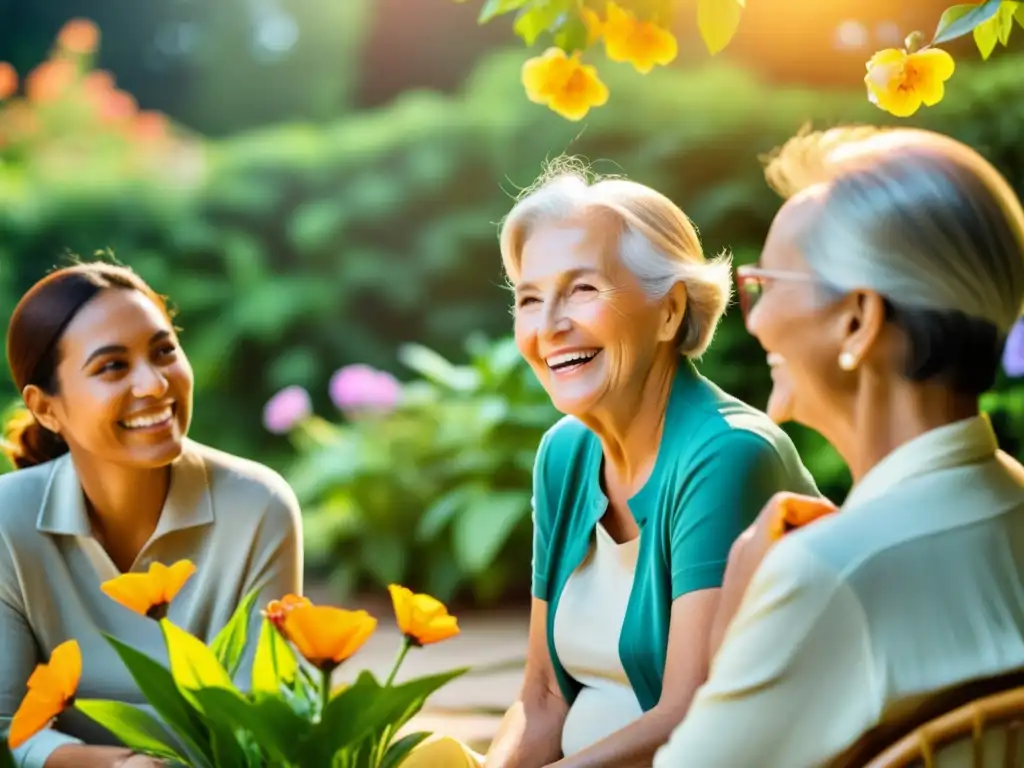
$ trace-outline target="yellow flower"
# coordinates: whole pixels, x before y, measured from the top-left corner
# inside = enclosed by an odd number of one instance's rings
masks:
[[[588,35],[587,42],[588,47],[597,41],[601,37],[603,30],[603,22],[598,13],[591,8],[585,6],[580,8],[580,16],[587,30]]]
[[[330,671],[355,654],[375,631],[378,621],[363,610],[351,611],[328,606],[298,605],[285,614],[283,623],[285,636],[291,641],[306,660],[322,671]]]
[[[127,608],[145,616],[156,619],[162,618],[166,613],[166,609],[196,569],[193,563],[187,560],[180,560],[169,567],[155,561],[146,573],[129,573],[104,582],[101,586],[102,591],[109,597]]]
[[[667,65],[676,58],[678,49],[677,43],[672,33],[651,22],[639,20],[632,13],[609,1],[607,8],[607,17],[602,28],[605,43],[606,55],[614,62],[630,62],[637,71],[645,74],[651,71],[655,65]]]
[[[869,100],[885,111],[899,117],[908,117],[917,112],[921,105],[933,106],[941,101],[944,95],[944,83],[954,74],[955,62],[947,52],[933,47],[911,53],[898,49],[888,49],[877,52],[866,65],[867,71],[865,78]]]
[[[431,596],[424,594],[416,594],[404,587],[392,584],[389,588],[399,629],[415,645],[422,646],[442,641],[460,634],[456,617],[450,615],[445,605]]]
[[[47,727],[72,701],[80,681],[82,666],[81,651],[76,641],[71,640],[58,645],[52,653],[48,664],[38,664],[27,682],[28,691],[11,720],[8,739],[10,748],[16,749],[37,733]]]
[[[522,69],[522,79],[528,98],[535,103],[544,105],[568,120],[577,121],[583,118],[593,106],[601,106],[607,102],[609,94],[607,87],[599,78],[595,67],[582,64],[579,51],[568,57],[560,48],[552,47],[539,57],[532,58],[525,62]]]

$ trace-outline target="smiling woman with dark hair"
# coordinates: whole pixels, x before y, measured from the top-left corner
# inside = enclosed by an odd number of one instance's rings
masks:
[[[192,412],[193,375],[164,300],[129,268],[103,263],[84,263],[52,272],[27,292],[14,311],[7,333],[7,354],[12,377],[27,408],[8,424],[6,450],[17,470],[0,479],[0,730],[7,730],[33,668],[65,640],[77,639],[85,660],[78,695],[139,703],[145,700],[102,634],[116,635],[158,660],[166,661],[160,626],[105,597],[99,585],[121,574],[146,571],[155,562],[193,561],[198,570],[170,607],[169,618],[201,639],[211,640],[248,592],[259,587],[266,599],[302,591],[301,526],[297,501],[285,481],[268,468],[194,443],[186,438]],[[157,763],[112,745],[111,736],[72,711],[14,751],[18,764],[27,768],[145,766]],[[238,674],[244,680],[248,659]]]

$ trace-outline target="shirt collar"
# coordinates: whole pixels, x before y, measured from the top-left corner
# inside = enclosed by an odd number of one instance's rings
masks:
[[[175,531],[214,523],[214,511],[205,463],[190,441],[186,440],[182,454],[172,463],[170,488],[153,539]],[[37,530],[44,533],[73,536],[92,537],[93,531],[86,507],[84,496],[73,462],[68,453],[55,460],[43,497],[37,520]]]
[[[883,495],[902,482],[913,477],[977,462],[994,457],[998,449],[998,443],[990,421],[986,413],[933,429],[898,447],[870,470],[852,490],[843,505],[846,508],[872,500]]]

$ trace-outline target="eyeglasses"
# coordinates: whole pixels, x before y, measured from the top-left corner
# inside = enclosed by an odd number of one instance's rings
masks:
[[[745,320],[762,295],[766,284],[771,281],[778,280],[787,280],[809,282],[817,282],[816,278],[809,274],[793,271],[763,269],[754,265],[745,265],[737,268],[736,273],[737,290],[742,314]]]

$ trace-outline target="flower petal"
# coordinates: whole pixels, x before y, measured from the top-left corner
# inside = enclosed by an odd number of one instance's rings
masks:
[[[935,48],[927,48],[909,55],[908,58],[914,65],[922,70],[926,69],[929,75],[943,82],[951,78],[955,70],[955,61],[949,53],[943,50]]]
[[[22,701],[10,722],[8,740],[11,749],[16,749],[42,730],[49,726],[52,720],[60,714],[64,705],[64,699],[34,691],[30,691]]]
[[[336,666],[354,654],[365,642],[376,628],[377,620],[364,611],[351,611],[328,606],[299,606],[288,612],[284,619],[285,633],[307,661],[323,669]]]
[[[57,646],[51,654],[48,666],[60,693],[67,700],[74,696],[80,681],[82,670],[82,657],[80,648],[77,642],[72,639]]]
[[[182,560],[175,563],[166,569],[164,576],[164,582],[162,586],[162,596],[165,602],[169,603],[173,601],[180,590],[196,571],[196,566],[191,562],[187,560]]]
[[[101,590],[109,597],[123,606],[144,616],[153,606],[159,596],[153,594],[153,581],[149,574],[127,573],[101,584]]]
[[[941,102],[944,96],[944,83],[938,79],[928,78],[930,79],[922,79],[919,83],[916,91],[924,105],[931,107]]]
[[[866,64],[866,68],[870,70],[878,66],[897,64],[901,65],[907,60],[907,55],[905,51],[899,49],[891,48],[876,52]]]

